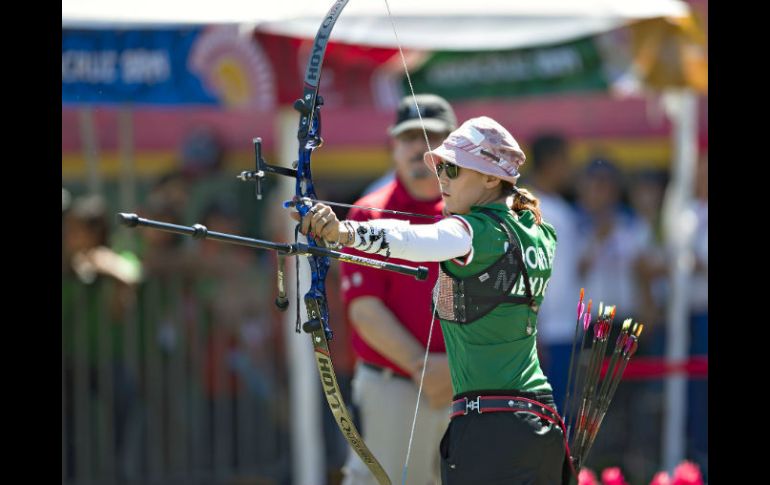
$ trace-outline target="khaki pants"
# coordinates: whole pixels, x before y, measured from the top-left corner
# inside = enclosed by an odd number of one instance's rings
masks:
[[[364,441],[385,470],[394,485],[402,483],[403,469],[407,451],[417,398],[418,386],[409,380],[387,374],[358,365],[352,383],[352,397],[359,410]],[[440,481],[440,464],[439,443],[449,423],[449,402],[446,408],[431,409],[423,395],[420,402],[406,478],[406,485],[438,485]],[[367,467],[351,449],[344,469],[345,477],[342,485],[376,485],[376,481]]]

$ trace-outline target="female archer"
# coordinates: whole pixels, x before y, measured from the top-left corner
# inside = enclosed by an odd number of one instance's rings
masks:
[[[301,221],[301,230],[334,246],[348,246],[369,253],[414,261],[441,261],[433,305],[442,325],[453,387],[452,419],[440,445],[443,484],[561,484],[566,447],[562,423],[553,401],[552,389],[539,364],[536,348],[537,313],[551,274],[556,241],[555,228],[542,220],[537,198],[516,185],[525,156],[513,136],[497,122],[486,116],[467,120],[437,148],[424,154],[424,162],[436,169],[448,217],[430,225],[410,225],[407,221],[382,219],[365,222],[339,221],[329,206],[317,203]],[[298,212],[291,216],[300,221]]]

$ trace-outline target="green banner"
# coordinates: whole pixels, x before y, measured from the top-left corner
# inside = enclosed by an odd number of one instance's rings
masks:
[[[437,94],[451,100],[490,97],[515,97],[567,92],[606,91],[608,84],[602,68],[602,57],[592,38],[585,38],[576,41],[544,47],[498,51],[436,52],[421,67],[411,74],[415,92]],[[404,79],[405,93],[409,90]]]

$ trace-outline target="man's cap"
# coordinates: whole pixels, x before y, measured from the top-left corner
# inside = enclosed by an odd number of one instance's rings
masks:
[[[406,96],[400,101],[397,111],[396,123],[390,129],[391,136],[396,136],[410,129],[422,129],[421,118],[427,132],[444,132],[449,133],[457,127],[457,121],[454,111],[448,102],[440,96],[429,94],[420,94],[413,96]]]
[[[498,177],[515,185],[520,175],[518,169],[525,162],[526,158],[518,143],[510,133],[501,125],[489,117],[483,116],[470,119],[465,122],[445,139],[442,145],[431,151],[425,153],[423,158],[425,163],[432,167],[443,160],[482,173]]]

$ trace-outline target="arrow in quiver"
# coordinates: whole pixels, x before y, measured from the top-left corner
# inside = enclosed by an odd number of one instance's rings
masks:
[[[628,363],[638,348],[638,339],[644,326],[630,318],[624,320],[610,357],[606,372],[602,376],[612,325],[616,312],[616,306],[605,306],[601,302],[595,322],[591,323],[591,299],[586,310],[583,302],[585,290],[581,289],[580,298],[577,309],[577,320],[569,371],[565,402],[563,406],[569,457],[563,469],[563,484],[577,483],[577,474],[585,461],[592,446]],[[588,356],[584,355],[583,350],[586,344],[587,334],[591,338],[590,347],[586,349]],[[576,352],[575,345],[579,339],[580,345]]]

